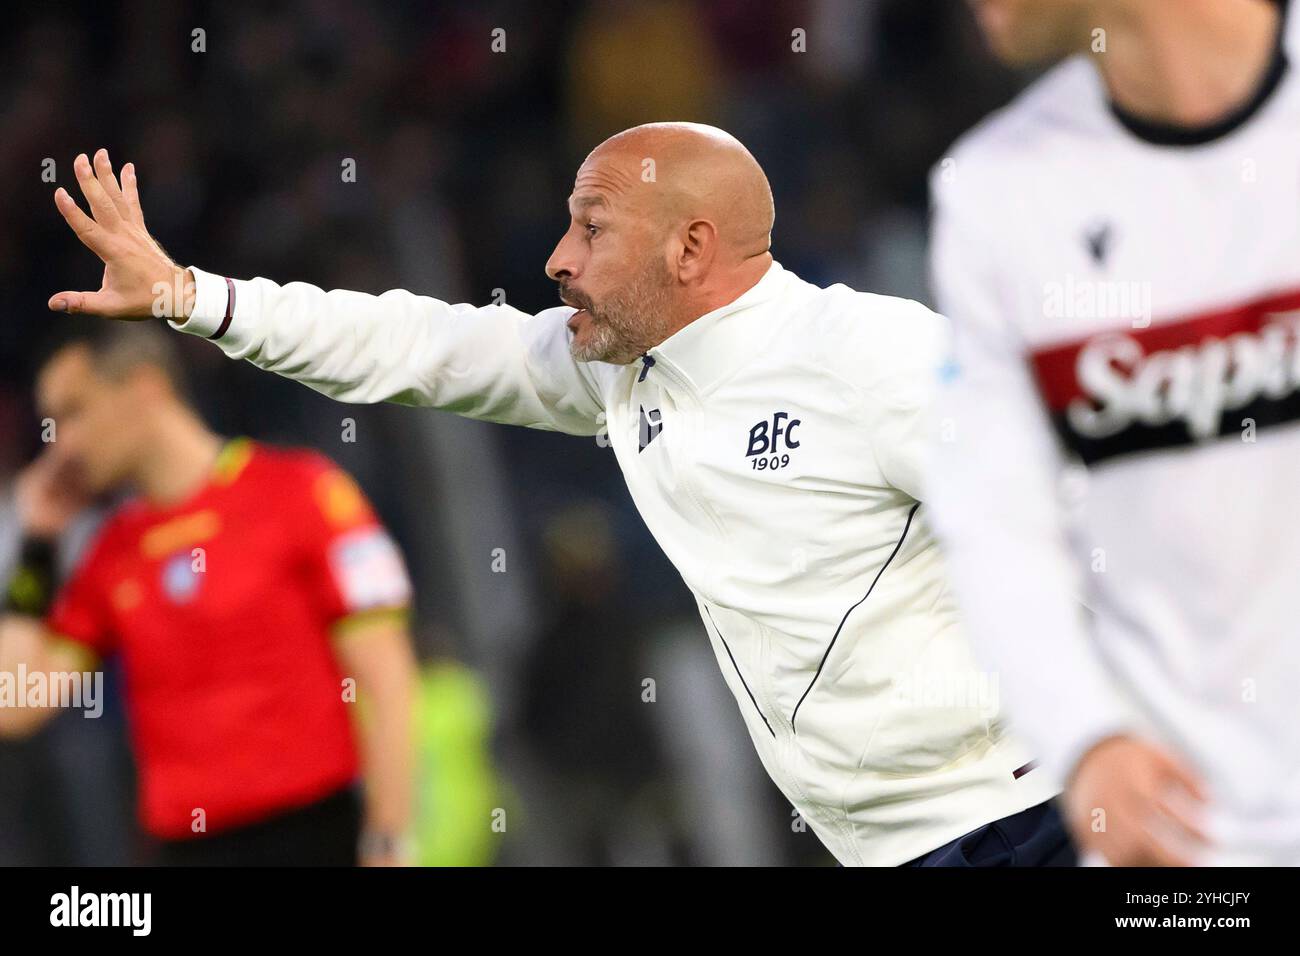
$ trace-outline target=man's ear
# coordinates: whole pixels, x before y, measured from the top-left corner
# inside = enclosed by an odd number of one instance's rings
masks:
[[[682,280],[688,282],[697,279],[707,273],[713,262],[717,249],[717,228],[710,220],[692,220],[686,227],[682,235],[682,247],[678,257],[678,271]]]

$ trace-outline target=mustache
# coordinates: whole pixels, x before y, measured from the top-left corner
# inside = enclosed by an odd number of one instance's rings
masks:
[[[595,310],[593,301],[585,294],[565,284],[561,284],[559,288],[559,297],[562,303],[573,308],[585,310],[594,315]]]

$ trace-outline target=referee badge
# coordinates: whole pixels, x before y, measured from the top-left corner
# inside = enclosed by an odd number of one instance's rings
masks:
[[[162,570],[162,590],[173,603],[180,604],[189,603],[197,594],[200,576],[194,569],[191,556],[188,552],[181,552],[166,561]]]

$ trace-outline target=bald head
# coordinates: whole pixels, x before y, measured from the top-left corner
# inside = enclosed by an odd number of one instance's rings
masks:
[[[640,125],[614,135],[591,152],[579,173],[604,160],[630,177],[638,198],[666,227],[690,219],[710,220],[717,226],[719,243],[730,259],[743,260],[769,251],[774,218],[774,204],[768,179],[757,161],[736,137],[716,127],[693,123],[669,122]]]
[[[694,319],[734,300],[759,280],[771,264],[770,246],[774,215],[772,192],[760,164],[736,138],[713,126],[674,122],[641,125],[621,132],[597,146],[579,168],[569,201],[571,225],[547,264],[547,273],[560,284],[561,299],[579,311],[569,321],[574,355],[583,361],[629,362]]]

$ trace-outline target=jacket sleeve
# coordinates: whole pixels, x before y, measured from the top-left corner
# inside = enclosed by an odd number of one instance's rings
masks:
[[[392,402],[436,408],[476,419],[583,435],[595,435],[603,425],[603,404],[593,368],[570,357],[567,321],[573,310],[562,306],[531,316],[507,305],[452,304],[399,289],[375,295],[343,290],[326,291],[302,282],[281,285],[264,278],[244,280],[227,279],[190,267],[196,279],[196,297],[191,316],[174,328],[211,339],[228,355],[302,383],[337,400],[352,403]]]
[[[947,560],[950,576],[977,653],[998,677],[1003,700],[1017,729],[1033,744],[1045,768],[1064,781],[1093,742],[1132,726],[1133,713],[1094,645],[1080,600],[1083,573],[1066,537],[1069,523],[1058,494],[1064,459],[1029,371],[1024,343],[1010,321],[1007,290],[1016,278],[990,259],[986,218],[962,218],[937,201],[931,248],[932,279],[939,305],[953,323],[952,359],[943,370],[938,402],[939,437],[926,478],[927,502]]]
[[[947,320],[916,301],[872,296],[885,321],[876,322],[868,345],[859,351],[861,364],[875,369],[863,389],[863,407],[860,415],[877,465],[887,483],[917,500],[922,500],[922,470],[933,438],[936,383],[935,370],[943,360],[948,346]]]

